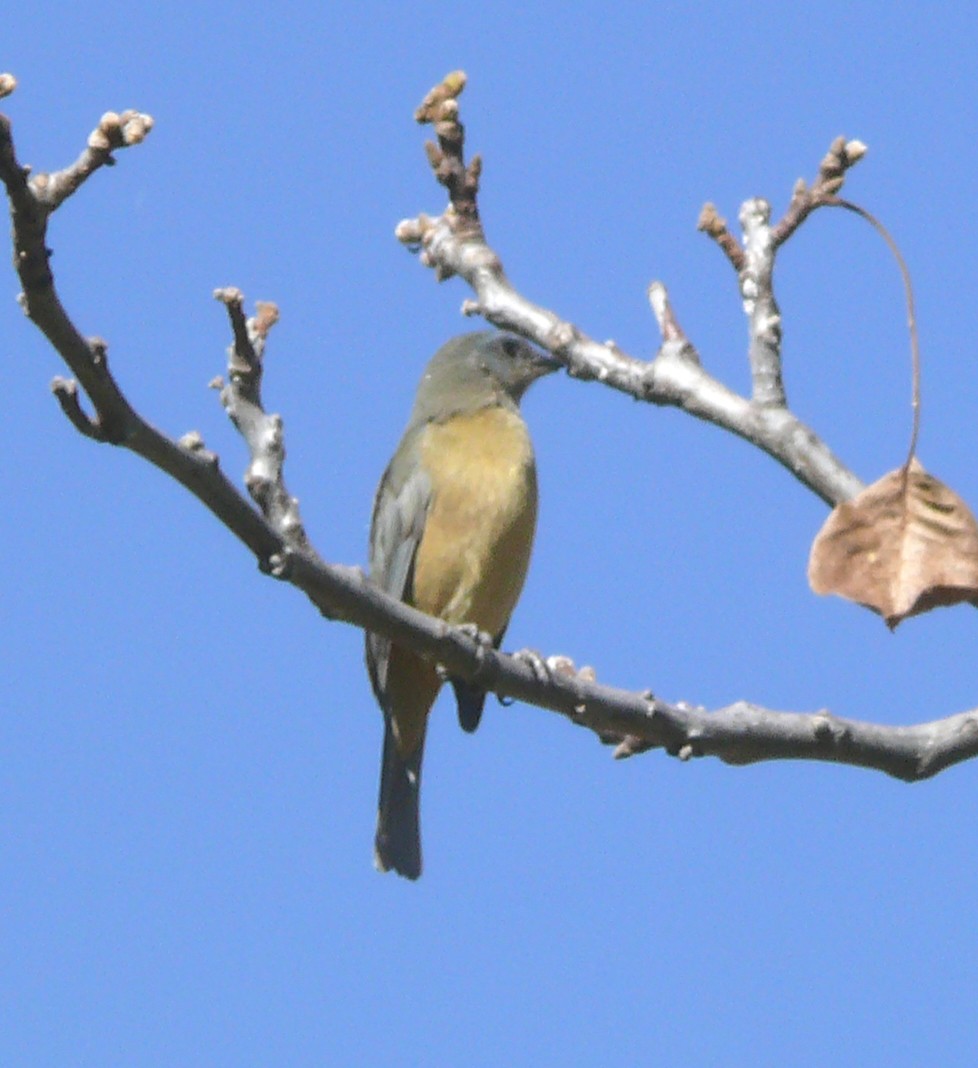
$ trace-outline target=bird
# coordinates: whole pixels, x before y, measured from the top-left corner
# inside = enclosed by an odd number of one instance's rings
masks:
[[[537,477],[532,443],[518,404],[532,382],[560,368],[559,362],[516,335],[498,331],[482,331],[454,336],[433,355],[423,374],[405,432],[379,483],[372,511],[369,557],[370,580],[389,594],[452,625],[467,626],[499,647],[522,589],[529,565],[537,514]],[[436,664],[378,634],[366,632],[366,660],[373,691],[384,715],[384,734],[374,858],[376,868],[416,880],[422,872],[419,808],[422,761],[428,716],[446,676]],[[454,690],[461,728],[470,733],[478,726],[487,693],[463,678],[447,677]]]

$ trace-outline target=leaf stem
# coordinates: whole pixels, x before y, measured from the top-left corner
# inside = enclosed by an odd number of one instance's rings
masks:
[[[890,249],[899,267],[904,285],[910,338],[912,369],[912,430],[907,458],[904,466],[908,471],[911,462],[915,457],[920,427],[921,389],[921,366],[918,335],[916,322],[914,296],[909,269],[895,240],[883,224],[869,212],[853,202],[833,196],[826,199],[826,204],[843,208],[860,216],[878,232]]]

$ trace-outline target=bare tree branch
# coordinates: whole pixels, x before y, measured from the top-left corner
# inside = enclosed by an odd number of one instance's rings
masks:
[[[917,781],[978,755],[978,708],[916,726],[895,727],[839,718],[827,712],[803,713],[774,711],[743,701],[713,711],[662,701],[648,692],[634,693],[599,684],[588,669],[577,670],[569,659],[558,655],[544,660],[528,652],[507,655],[487,647],[460,628],[453,628],[387,596],[368,581],[359,570],[318,564],[305,555],[286,554],[282,573],[316,602],[330,603],[343,618],[369,630],[378,631],[444,665],[448,672],[473,680],[493,692],[563,714],[574,723],[594,731],[602,741],[620,743],[615,755],[622,757],[658,747],[677,757],[714,756],[733,766],[777,759],[810,759],[878,770],[904,781]]]
[[[421,252],[422,263],[434,269],[439,280],[458,274],[474,289],[475,299],[462,304],[465,314],[479,314],[498,327],[518,332],[555,354],[575,377],[596,379],[639,400],[676,407],[736,434],[764,450],[830,505],[852,497],[864,486],[813,431],[787,409],[781,384],[780,323],[772,288],[774,260],[779,242],[773,239],[763,201],[752,201],[746,252],[738,247],[714,209],[706,208],[699,224],[718,243],[742,277],[744,303],[751,327],[750,356],[754,379],[754,398],[743,398],[705,371],[699,359],[688,358],[694,347],[685,337],[680,351],[671,342],[680,340],[674,329],[652,361],[636,359],[611,342],[599,343],[553,312],[524,298],[507,279],[500,258],[487,242],[475,203],[481,166],[478,156],[467,169],[464,160],[464,130],[459,120],[458,96],[465,84],[464,74],[456,71],[430,92],[414,117],[420,122],[434,124],[440,145],[426,147],[435,176],[449,193],[449,205],[440,217],[422,215],[399,222],[395,232],[401,243]],[[818,203],[795,205],[798,221]],[[656,291],[665,293],[662,283],[655,283]]]
[[[132,407],[108,369],[105,341],[82,337],[59,302],[50,268],[46,238],[49,215],[118,149],[136,143],[150,131],[153,120],[134,111],[103,118],[78,161],[58,174],[32,178],[17,162],[8,119],[0,115],[0,174],[11,205],[15,265],[23,287],[22,306],[84,387],[95,413],[84,413],[75,381],[58,377],[51,387],[66,416],[84,437],[129,448],[183,484],[251,550],[264,569],[302,590],[323,613],[383,634],[496,693],[556,711],[616,746],[620,758],[657,747],[683,759],[708,754],[731,764],[790,758],[829,761],[876,769],[911,782],[978,754],[978,709],[911,727],[889,727],[835,718],[827,713],[775,712],[742,702],[711,712],[605,686],[565,657],[499,653],[468,633],[396,601],[368,581],[360,569],[325,563],[313,549],[283,478],[285,451],[282,418],[264,412],[260,390],[266,339],[279,314],[273,304],[259,304],[255,317],[245,318],[241,293],[229,288],[214,293],[227,307],[233,338],[220,400],[247,443],[250,459],[245,481],[260,512],[228,481],[196,431],[174,441],[147,423]],[[827,500],[845,499],[859,483],[810,431],[790,415],[778,395],[780,337],[768,302],[766,334],[751,317],[755,398],[741,398],[702,370],[696,351],[681,328],[662,283],[652,283],[648,296],[664,342],[653,361],[634,360],[611,343],[597,344],[552,313],[522,299],[508,283],[498,259],[485,242],[476,202],[480,172],[478,162],[464,166],[457,102],[465,77],[456,73],[434,90],[417,113],[422,121],[434,121],[439,144],[428,148],[430,162],[452,201],[439,220],[420,218],[399,226],[399,236],[424,246],[425,260],[443,274],[462,273],[480,299],[467,309],[542,342],[563,357],[572,373],[597,378],[644,400],[678,406],[756,442]],[[741,251],[715,212],[703,225],[741,275],[757,280],[755,299],[767,298],[774,250],[819,202],[801,193],[784,220]],[[14,91],[14,78],[0,74],[0,98]],[[768,228],[764,210],[757,208],[756,228]]]
[[[116,122],[103,118],[90,139],[89,146],[73,166],[53,175],[39,174],[31,179],[29,170],[17,164],[9,118],[0,114],[0,178],[6,187],[13,225],[14,263],[22,284],[20,302],[26,313],[65,361],[91,401],[95,414],[90,418],[80,409],[75,382],[59,378],[51,385],[56,397],[75,428],[97,441],[125,446],[166,472],[197,496],[260,560],[267,560],[281,549],[281,541],[220,471],[215,457],[202,448],[198,437],[175,442],[150,425],[133,409],[109,370],[106,343],[99,339],[86,340],[71,321],[60,302],[49,265],[50,253],[46,244],[48,220],[52,213],[96,168],[109,162],[112,149],[138,143],[153,124],[148,116]],[[127,134],[134,122],[143,136]],[[104,138],[109,147],[90,147],[93,140],[99,146]],[[138,116],[136,112],[123,112],[123,116]]]
[[[246,320],[243,309],[243,296],[239,290],[230,287],[214,291],[214,297],[226,305],[235,340],[228,350],[228,382],[221,390],[221,401],[228,415],[247,443],[252,458],[244,479],[249,492],[271,526],[290,549],[301,551],[312,551],[299,514],[298,501],[286,491],[283,471],[285,458],[284,427],[280,416],[266,414],[261,401],[261,385],[265,344],[269,332],[279,318],[279,310],[274,303],[258,302],[255,317]]]
[[[740,275],[740,284],[745,312],[748,316],[750,341],[748,356],[751,368],[753,385],[752,399],[754,404],[763,408],[783,409],[788,406],[782,379],[781,332],[780,312],[773,293],[774,248],[771,234],[770,219],[771,209],[767,201],[758,198],[749,200],[741,208],[740,221],[744,236],[745,259]]]

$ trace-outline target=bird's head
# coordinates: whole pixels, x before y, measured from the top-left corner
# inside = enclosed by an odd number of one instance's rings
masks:
[[[447,419],[450,415],[494,405],[517,407],[527,388],[537,379],[560,368],[559,362],[516,335],[495,331],[485,331],[460,335],[450,340],[439,349],[428,364],[418,390],[412,422]]]

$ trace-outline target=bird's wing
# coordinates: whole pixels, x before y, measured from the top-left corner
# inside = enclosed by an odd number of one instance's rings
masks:
[[[370,577],[381,589],[399,599],[410,601],[415,558],[423,533],[432,495],[430,479],[418,463],[420,427],[414,434],[406,437],[383,476],[374,503],[370,542]],[[386,709],[387,672],[391,645],[389,638],[367,632],[366,640],[366,656],[374,691],[382,707]]]

